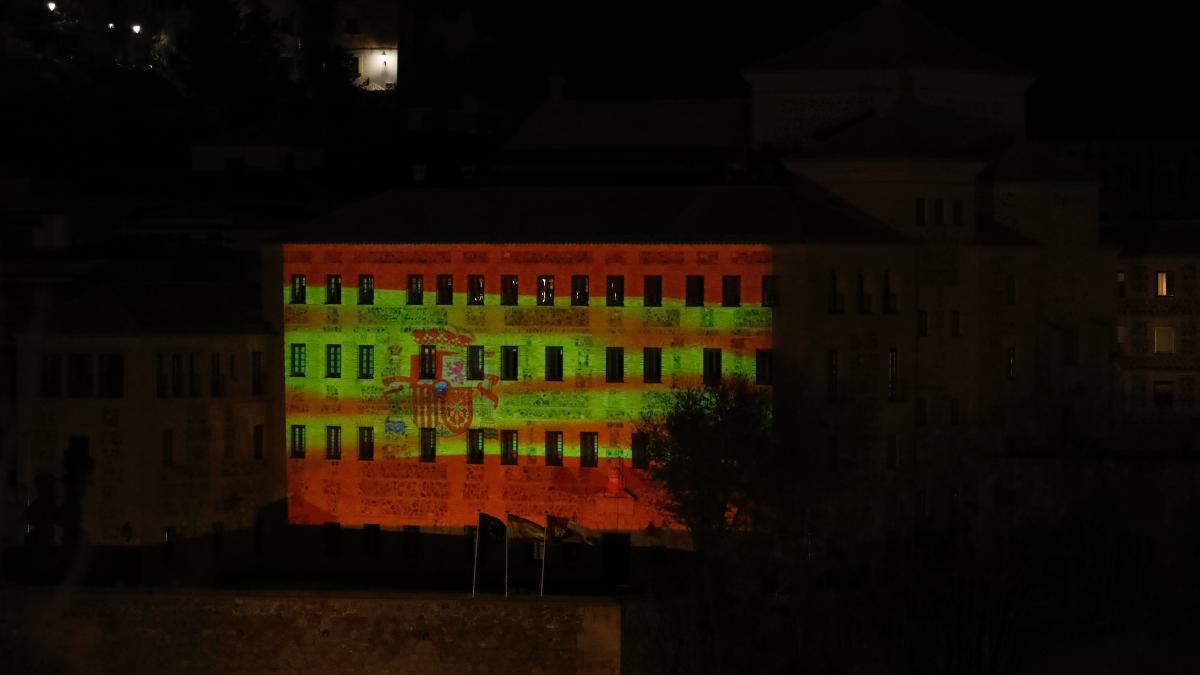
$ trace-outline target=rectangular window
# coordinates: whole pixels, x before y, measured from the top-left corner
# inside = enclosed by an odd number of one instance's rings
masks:
[[[295,377],[305,377],[306,372],[307,354],[305,344],[292,344],[290,347],[290,376]]]
[[[837,402],[839,399],[839,357],[837,349],[832,349],[828,351],[827,360],[827,388],[828,398],[830,402]]]
[[[419,379],[433,379],[437,377],[437,349],[436,345],[421,345],[419,348]]]
[[[374,305],[375,287],[373,275],[365,274],[358,276],[358,305]]]
[[[593,468],[598,466],[598,434],[595,432],[580,432],[580,463],[583,468]]]
[[[500,305],[514,306],[518,304],[519,288],[519,281],[517,275],[501,275],[501,294]]]
[[[107,353],[98,355],[99,363],[99,369],[98,395],[102,398],[118,399],[123,397],[124,383],[124,355],[120,353]]]
[[[256,350],[251,352],[252,378],[251,383],[252,391],[252,395],[256,396],[263,395],[265,388],[265,374],[263,358],[263,352]]]
[[[407,280],[407,305],[423,305],[423,275],[415,274],[409,274]]]
[[[1156,286],[1157,296],[1162,297],[1168,297],[1175,295],[1175,289],[1173,281],[1173,272],[1167,271],[1159,271],[1156,275]]]
[[[360,461],[374,461],[374,431],[373,427],[358,427],[358,453]]]
[[[70,353],[67,358],[67,395],[71,398],[88,398],[93,396],[94,391],[94,367],[92,354],[82,353]]]
[[[756,361],[755,378],[756,384],[763,385],[773,385],[773,351],[770,349],[756,349]]]
[[[1117,293],[1118,297],[1122,298],[1126,297],[1127,289],[1126,273],[1123,271],[1117,271]]]
[[[882,279],[882,300],[884,304],[883,309],[884,313],[889,314],[895,314],[898,310],[898,296],[894,291],[891,283],[890,272],[884,272]]]
[[[483,275],[468,275],[468,290],[467,305],[483,305],[485,296],[485,279]]]
[[[484,441],[485,441],[483,429],[469,429],[467,436],[467,464],[483,464],[485,451]]]
[[[828,314],[841,314],[844,310],[844,305],[843,296],[839,289],[838,283],[838,279],[836,271],[831,270],[829,274],[828,291]]]
[[[925,399],[917,399],[915,402],[915,422],[917,426],[926,426],[928,423],[928,414],[927,403]]]
[[[915,225],[922,226],[926,224],[926,200],[923,198],[917,198],[915,204]]]
[[[423,462],[432,462],[436,461],[436,428],[421,428],[420,433],[420,460]]]
[[[46,352],[41,355],[41,365],[39,377],[39,393],[41,397],[52,398],[61,396],[62,392],[63,370],[63,357],[61,353]],[[158,389],[160,397],[164,397],[167,391],[165,359],[163,354],[158,354]]]
[[[183,362],[183,355],[177,352],[172,354],[171,361],[171,378],[172,396],[177,398],[183,396],[185,392],[186,383]]]
[[[1016,347],[1008,347],[1006,354],[1006,363],[1007,379],[1011,381],[1016,379],[1017,373]]]
[[[481,345],[468,345],[467,380],[480,380],[484,379],[485,367],[485,358],[484,347]]]
[[[454,293],[453,288],[453,276],[446,274],[436,276],[436,305],[452,305]]]
[[[537,292],[536,303],[539,306],[553,306],[555,294],[554,283],[554,275],[538,275],[537,280],[536,294]]]
[[[210,381],[210,394],[213,398],[224,396],[224,386],[221,354],[214,352],[211,356]]]
[[[264,458],[264,448],[265,444],[264,433],[264,426],[261,424],[257,424],[253,425],[252,442],[253,459],[260,460]]]
[[[237,371],[235,365],[235,354],[230,353],[228,359],[228,377],[229,381],[237,382]]]
[[[896,434],[888,434],[886,441],[886,468],[893,469],[898,466],[899,455],[898,440]]]
[[[957,398],[952,398],[950,402],[950,426],[959,426],[961,421],[961,409],[960,400]]]
[[[562,466],[563,462],[563,433],[560,431],[547,431],[545,434],[545,460],[546,466]]]
[[[928,325],[928,314],[926,310],[920,309],[917,313],[917,337],[928,337],[929,330]]]
[[[168,465],[173,464],[174,454],[173,430],[168,429],[163,431],[162,436],[162,463]]]
[[[606,305],[612,307],[624,306],[624,277],[620,275],[608,275],[606,281]]]
[[[722,278],[722,306],[727,307],[739,307],[741,304],[741,279],[739,275],[724,275]]]
[[[1153,331],[1154,349],[1154,354],[1170,354],[1175,352],[1175,335],[1174,328],[1169,326],[1156,326]]]
[[[294,459],[304,459],[306,452],[306,429],[304,425],[291,425],[290,430],[290,456]]]
[[[516,430],[502,430],[500,433],[501,449],[501,465],[516,465],[518,456],[518,439]]]
[[[291,280],[291,295],[290,300],[291,304],[305,304],[306,300],[306,275],[298,274],[300,275],[292,275]]]
[[[196,397],[200,396],[200,380],[198,372],[196,353],[190,353],[188,356],[188,371],[189,393],[190,397]]]
[[[643,307],[662,307],[662,279],[661,275],[645,275],[643,278]]]
[[[721,350],[718,348],[704,348],[703,353],[703,381],[705,385],[712,387],[719,386],[721,382],[722,375]]]
[[[341,460],[341,426],[326,426],[326,459],[331,460]]]
[[[374,376],[374,345],[358,345],[358,379],[372,379]]]
[[[622,347],[606,347],[606,382],[611,383],[619,383],[624,381],[624,351]]]
[[[545,349],[545,377],[546,381],[562,381],[563,377],[563,348],[559,346],[547,346]]]
[[[872,299],[871,295],[867,290],[865,276],[862,272],[857,274],[856,295],[856,306],[858,314],[870,314],[872,311]]]
[[[887,396],[889,401],[894,401],[898,399],[898,349],[893,347],[889,349],[888,356],[888,377]]]
[[[953,203],[953,224],[956,226],[960,226],[964,225],[964,210],[963,201],[957,198]]]
[[[500,376],[501,380],[516,380],[518,377],[518,346],[502,346],[500,355],[501,357],[501,371]]]
[[[763,307],[777,307],[779,304],[779,279],[778,275],[764,275],[762,278],[762,288],[761,303]]]
[[[589,303],[589,275],[572,275],[572,289],[571,304],[574,306],[587,306]]]
[[[643,349],[643,382],[653,384],[661,383],[661,348],[653,347],[647,347]]]
[[[685,298],[685,305],[689,307],[700,307],[704,305],[704,279],[703,275],[687,275],[686,279]]]
[[[1174,408],[1174,382],[1168,381],[1155,381],[1153,384],[1153,400],[1155,408],[1161,410],[1168,410]]]
[[[1016,282],[1015,275],[1010,274],[1007,276],[1006,289],[1006,301],[1009,306],[1015,306],[1017,293]]]
[[[649,469],[648,440],[647,434],[640,432],[632,433],[631,444],[632,464],[634,469]]]
[[[331,344],[326,346],[326,378],[340,378],[342,373],[341,362],[342,352],[340,344]]]
[[[957,338],[961,337],[961,318],[959,310],[951,310],[950,315],[950,333],[951,337]]]
[[[326,280],[326,304],[341,304],[342,286],[342,279],[341,275],[327,275]]]
[[[945,225],[945,217],[944,200],[940,198],[934,200],[934,225]]]
[[[1078,328],[1074,327],[1065,327],[1062,332],[1062,357],[1064,366],[1077,366],[1079,363],[1079,335]]]

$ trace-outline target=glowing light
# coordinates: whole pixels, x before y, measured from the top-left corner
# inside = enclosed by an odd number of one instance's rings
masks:
[[[53,12],[55,11],[57,6],[55,2],[48,2],[47,5],[49,11]]]
[[[140,34],[142,28],[140,24],[133,24],[131,27],[132,31],[136,34]]]
[[[114,29],[115,25],[115,24],[110,22],[110,23],[107,24],[108,29]]]

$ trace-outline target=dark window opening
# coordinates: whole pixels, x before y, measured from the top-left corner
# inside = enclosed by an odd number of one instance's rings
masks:
[[[661,348],[653,347],[647,347],[643,349],[643,382],[653,384],[661,383]]]
[[[737,275],[724,275],[722,278],[722,306],[727,307],[739,307],[741,304],[741,278]]]
[[[935,225],[945,225],[945,217],[944,200],[939,198],[934,200],[934,221]]]
[[[94,364],[92,355],[83,353],[70,353],[67,358],[67,395],[71,398],[88,398],[93,396],[94,390]]]
[[[409,275],[407,285],[407,305],[423,305],[423,275]]]
[[[419,349],[419,379],[433,379],[437,377],[437,349],[436,345],[421,345]]]
[[[501,465],[516,465],[518,457],[518,442],[517,431],[513,430],[502,430],[500,433],[501,449]]]
[[[331,344],[326,346],[326,378],[340,378],[342,371],[341,366],[342,356],[341,345],[337,344]]]
[[[484,433],[482,429],[469,429],[467,439],[467,464],[483,464],[485,451],[484,440]]]
[[[485,279],[483,275],[468,275],[468,290],[467,305],[483,305],[485,296]]]
[[[964,225],[964,210],[963,201],[956,199],[953,203],[953,225],[960,226]]]
[[[485,358],[484,347],[481,345],[470,345],[468,348],[467,380],[480,380],[484,379],[485,367]]]
[[[554,276],[550,275],[542,275],[537,277],[537,286],[536,290],[537,294],[536,303],[539,306],[553,306],[555,297]]]
[[[173,430],[168,429],[163,431],[162,436],[162,463],[168,465],[173,464],[174,456],[174,443]]]
[[[253,459],[260,460],[264,458],[265,445],[264,432],[264,426],[261,424],[257,424],[253,425],[252,442]]]
[[[840,393],[839,388],[839,359],[838,350],[828,350],[827,361],[827,388],[828,398],[830,402],[838,402]]]
[[[917,399],[915,402],[915,422],[917,426],[926,426],[928,423],[928,411],[926,399]]]
[[[870,314],[872,311],[872,296],[867,290],[865,277],[863,273],[858,273],[857,277],[856,298],[856,306],[858,314]]]
[[[776,275],[764,275],[762,278],[762,292],[761,303],[763,307],[775,307],[779,306],[779,277]]]
[[[1006,300],[1008,306],[1016,306],[1016,298],[1017,292],[1015,275],[1011,274],[1007,276],[1006,289]]]
[[[545,460],[546,466],[553,466],[558,467],[563,465],[563,433],[560,431],[547,431],[545,437]]]
[[[893,469],[898,466],[899,456],[898,440],[896,434],[888,434],[886,444],[886,468]]]
[[[640,432],[632,433],[631,444],[632,464],[634,469],[649,469],[648,439],[647,434]]]
[[[587,468],[593,468],[598,466],[598,434],[595,432],[581,432],[580,437],[580,462],[582,467]]]
[[[304,377],[306,372],[306,365],[307,357],[305,344],[292,344],[290,350],[290,375],[293,377]]]
[[[773,351],[770,349],[756,349],[756,363],[755,378],[756,384],[763,385],[773,385],[773,373],[774,369],[773,360]]]
[[[374,376],[374,345],[358,345],[358,379],[372,379]]]
[[[546,381],[562,381],[563,377],[563,348],[559,346],[547,346],[545,349],[545,377]]]
[[[359,427],[358,432],[358,449],[360,461],[374,461],[374,429],[371,427]]]
[[[704,277],[701,275],[687,275],[686,282],[685,305],[689,307],[700,307],[704,305]]]
[[[889,402],[897,400],[899,395],[898,370],[898,350],[895,348],[890,348],[888,354],[888,385],[887,394]]]
[[[611,383],[619,383],[624,381],[624,351],[622,347],[606,347],[606,382]]]
[[[722,376],[722,356],[720,348],[704,348],[703,353],[703,381],[706,386],[715,387],[720,385]]]
[[[647,275],[643,277],[643,307],[662,307],[662,277],[659,275]]]
[[[892,287],[890,275],[890,272],[884,272],[882,279],[882,299],[884,304],[883,311],[887,314],[895,314],[898,310],[898,298]]]
[[[1062,332],[1062,355],[1063,365],[1070,367],[1079,365],[1079,335],[1078,328],[1074,327],[1065,327]]]
[[[928,312],[922,309],[917,311],[917,337],[928,337]]]
[[[516,380],[518,377],[518,347],[514,346],[502,346],[500,354],[501,360],[501,371],[500,376],[501,380]]]
[[[341,426],[326,426],[326,459],[331,460],[341,460]]]
[[[838,287],[838,279],[836,271],[830,271],[829,275],[828,290],[828,310],[829,314],[841,314],[844,310],[844,298]]]
[[[454,296],[453,285],[453,275],[438,275],[436,278],[436,305],[452,305]]]
[[[326,282],[326,304],[341,304],[342,288],[342,279],[341,275],[327,275]]]
[[[98,393],[101,398],[119,399],[123,397],[125,373],[124,368],[124,355],[120,353],[99,354],[99,373]]]
[[[571,304],[574,306],[587,306],[589,303],[589,277],[586,275],[572,275],[572,289]]]
[[[292,425],[290,429],[290,456],[294,459],[303,459],[306,454],[306,428],[302,425]]]
[[[437,437],[435,428],[421,428],[420,433],[420,460],[427,463],[436,461]]]
[[[513,306],[518,305],[519,285],[518,275],[501,275],[501,294],[500,305]]]
[[[1159,410],[1168,410],[1174,408],[1174,383],[1169,381],[1155,381],[1153,384],[1153,395],[1154,407]]]
[[[210,395],[215,398],[224,396],[225,391],[222,365],[222,355],[215,352],[211,354],[210,383]],[[103,382],[103,373],[102,375],[102,384]]]
[[[961,315],[959,310],[951,310],[950,315],[950,332],[951,336],[956,338],[961,337]]]
[[[624,306],[624,277],[619,275],[609,275],[606,280],[606,305],[612,307]]]
[[[358,285],[358,305],[373,305],[375,292],[374,281],[373,275],[360,275]]]
[[[923,198],[917,198],[915,204],[915,225],[922,226],[926,224],[926,200]]]
[[[290,300],[291,304],[305,304],[306,300],[306,275],[292,275],[291,280],[291,296]]]
[[[41,365],[39,379],[39,393],[41,397],[52,398],[61,396],[63,379],[63,357],[61,353],[42,353],[41,358]],[[158,354],[158,394],[161,398],[167,395],[167,374],[164,354]]]

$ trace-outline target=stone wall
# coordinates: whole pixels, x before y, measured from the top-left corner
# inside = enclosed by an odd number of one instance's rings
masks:
[[[4,655],[6,673],[385,673],[513,673],[598,674],[621,671],[621,615],[618,603],[598,599],[472,598],[464,596],[381,595],[342,593],[231,593],[212,591],[143,592],[64,589],[20,590],[0,589],[0,654]]]

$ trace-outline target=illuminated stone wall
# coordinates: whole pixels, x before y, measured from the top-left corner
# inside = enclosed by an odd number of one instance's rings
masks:
[[[284,305],[284,361],[290,522],[303,523],[459,526],[476,523],[478,509],[501,516],[507,511],[539,520],[547,513],[570,517],[596,529],[631,530],[664,525],[654,488],[632,464],[631,435],[644,412],[662,407],[672,388],[701,384],[705,348],[721,350],[721,373],[755,378],[759,350],[770,348],[773,308],[763,306],[763,278],[773,274],[770,248],[760,245],[551,245],[547,244],[435,245],[316,245],[286,244],[280,300]],[[646,383],[643,377],[643,348],[661,348],[661,383]],[[597,466],[582,466],[580,447],[583,432],[598,434]],[[563,433],[562,466],[547,466],[546,432]],[[506,429],[517,433],[517,463],[502,465],[500,439]],[[623,382],[608,382],[608,348],[623,347]],[[562,348],[562,380],[547,381],[546,347]],[[643,279],[661,275],[661,307],[646,307]],[[468,430],[479,430],[484,439],[483,463],[468,463]],[[726,275],[740,278],[740,306],[724,306],[723,279]],[[501,276],[516,275],[519,294],[515,305],[501,305]],[[703,276],[703,306],[687,306],[687,276]],[[588,276],[589,298],[586,306],[572,304],[572,276]],[[468,275],[484,275],[484,304],[468,304]],[[516,371],[512,379],[501,378],[501,348],[517,347]],[[433,461],[421,461],[421,428],[434,429],[436,452]],[[623,277],[622,307],[608,305],[608,277]],[[359,429],[369,429],[373,439],[373,460],[359,460]],[[471,380],[469,347],[483,347],[483,377]],[[374,277],[373,304],[359,304],[360,275]],[[419,304],[409,304],[409,279],[420,276],[424,290]],[[438,275],[451,275],[454,293],[439,304]],[[328,276],[341,275],[341,302],[327,298]],[[539,277],[554,277],[554,298],[539,297]],[[304,302],[293,302],[292,284],[298,274],[306,280]],[[360,345],[373,348],[373,368],[359,368]],[[304,375],[294,370],[293,345],[304,345]],[[327,447],[328,427],[340,428],[340,453]],[[329,367],[330,345],[340,346],[340,368]],[[426,351],[431,377],[420,377],[422,346]],[[292,436],[304,429],[303,457]]]

